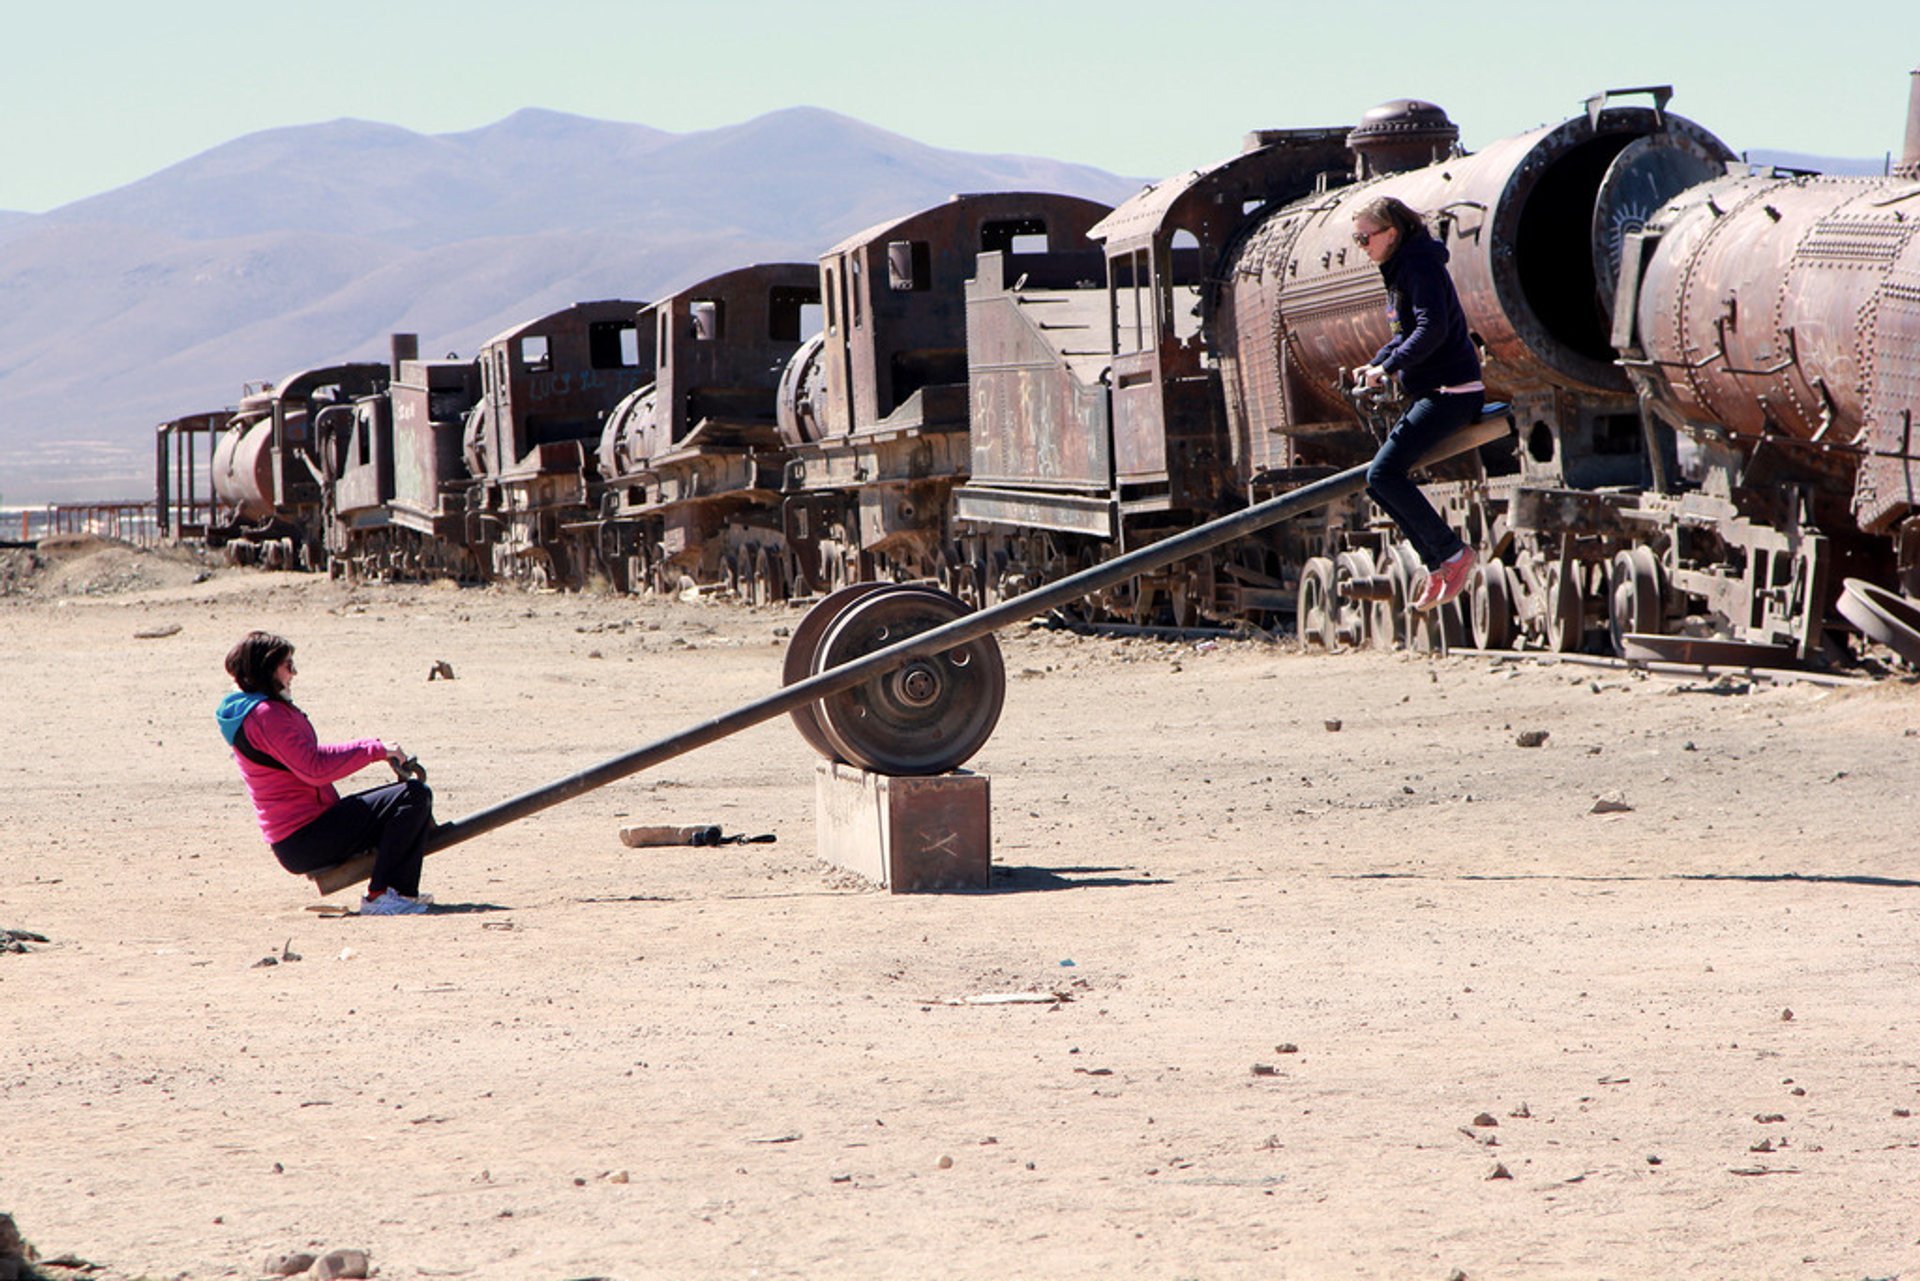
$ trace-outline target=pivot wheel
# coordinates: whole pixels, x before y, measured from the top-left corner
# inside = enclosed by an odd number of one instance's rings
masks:
[[[856,583],[832,592],[812,607],[793,631],[783,662],[782,685],[791,685],[814,674],[814,657],[827,632],[852,603],[869,594],[883,589],[885,585],[876,583]],[[810,703],[790,713],[792,720],[805,741],[822,756],[832,759],[837,755],[821,727],[817,713],[819,705]]]
[[[848,690],[825,697],[811,707],[814,735],[800,712],[793,714],[802,735],[824,755],[879,774],[934,775],[958,768],[986,743],[1004,707],[1005,668],[996,640],[987,635],[938,654],[919,657]],[[971,612],[961,600],[932,588],[863,584],[829,596],[804,619],[789,648],[786,673],[791,684],[796,666],[805,663],[804,675],[816,675],[940,627]]]

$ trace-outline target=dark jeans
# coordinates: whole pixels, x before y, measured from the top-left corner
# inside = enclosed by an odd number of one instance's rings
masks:
[[[1445,437],[1479,419],[1484,405],[1484,393],[1442,394],[1433,391],[1417,398],[1394,427],[1367,469],[1368,492],[1372,499],[1393,518],[1431,571],[1463,549],[1464,544],[1407,475],[1419,458]]]
[[[427,835],[433,827],[431,790],[420,780],[407,780],[340,798],[328,811],[271,847],[284,869],[300,875],[345,861],[372,848],[375,860],[368,887],[369,896],[388,888],[410,897],[417,895]]]

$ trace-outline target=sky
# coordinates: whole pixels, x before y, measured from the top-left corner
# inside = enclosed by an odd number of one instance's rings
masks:
[[[1469,147],[1576,114],[1587,94],[1615,87],[1673,84],[1672,109],[1710,128],[1737,151],[1760,148],[1856,159],[1901,152],[1912,69],[1920,65],[1920,2],[1855,0],[1825,15],[1805,0],[1683,1],[1616,7],[1490,0],[1424,4],[1214,0],[1151,4],[1133,0],[410,0],[139,0],[10,3],[0,47],[0,210],[39,212],[131,182],[231,139],[268,128],[357,116],[434,134],[477,128],[529,106],[686,132],[733,124],[785,106],[822,106],[943,149],[1047,156],[1150,179],[1232,155],[1248,129],[1347,125],[1373,104],[1411,96],[1447,109]]]

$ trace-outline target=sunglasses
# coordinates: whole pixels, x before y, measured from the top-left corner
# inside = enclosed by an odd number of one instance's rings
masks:
[[[1381,228],[1370,231],[1353,233],[1353,240],[1355,244],[1363,248],[1369,245],[1371,238],[1387,234],[1392,228]]]

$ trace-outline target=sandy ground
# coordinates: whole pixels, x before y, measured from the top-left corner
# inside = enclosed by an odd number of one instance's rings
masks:
[[[45,1256],[77,1255],[104,1278],[255,1277],[271,1254],[358,1246],[387,1278],[903,1277],[1882,1278],[1920,1273],[1920,687],[1692,682],[1574,666],[1008,633],[1006,714],[974,767],[992,776],[996,875],[991,893],[894,896],[860,884],[816,858],[811,750],[780,720],[430,859],[437,912],[418,919],[322,918],[310,886],[272,862],[211,720],[225,649],[249,626],[279,629],[300,644],[299,700],[326,738],[395,737],[428,762],[442,818],[464,815],[773,691],[793,611],[720,604],[333,584],[83,548],[16,578],[0,607],[0,925],[46,936],[0,963],[0,1206]],[[629,851],[620,825],[711,821],[777,844]],[[1057,1003],[985,1006],[946,1001],[1001,992],[1059,992]]]

